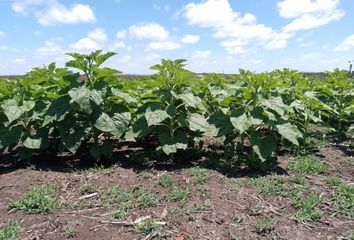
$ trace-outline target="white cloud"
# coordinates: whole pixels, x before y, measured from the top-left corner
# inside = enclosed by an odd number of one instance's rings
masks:
[[[24,63],[25,61],[26,63],[26,59],[22,58],[17,58],[13,60],[13,63],[20,64]]]
[[[95,30],[89,32],[86,37],[82,38],[75,43],[70,46],[72,48],[76,50],[83,51],[91,51],[95,50],[102,49],[104,45],[107,40],[107,36],[104,29],[100,28],[96,28]]]
[[[0,37],[4,36],[6,34],[4,32],[0,31]]]
[[[44,46],[37,49],[37,52],[42,55],[48,55],[61,54],[63,53],[63,49],[62,48],[59,44],[58,41],[53,41],[47,40],[44,45]]]
[[[9,50],[9,47],[5,45],[0,45],[0,50],[3,51]]]
[[[149,49],[158,50],[171,50],[180,49],[181,47],[181,45],[177,43],[170,41],[163,41],[161,42],[151,42],[148,46]]]
[[[232,9],[228,0],[208,0],[198,4],[194,3],[187,4],[184,8],[183,13],[189,24],[205,28],[211,28],[214,32],[213,37],[225,39],[221,44],[229,53],[236,54],[243,53],[247,51],[246,49],[249,44],[254,43],[263,45],[267,48],[272,48],[268,46],[274,45],[277,48],[285,47],[288,39],[284,36],[263,24],[258,24],[255,15],[248,13],[242,15]]]
[[[138,38],[143,39],[148,39],[152,40],[161,41],[166,40],[169,36],[169,32],[162,26],[156,23],[146,23],[148,24],[142,23],[138,23],[140,24],[130,26],[127,32],[129,36]]]
[[[118,31],[116,34],[117,38],[120,39],[124,39],[125,38],[127,34],[127,30],[120,30],[122,31]]]
[[[11,6],[14,12],[24,15],[28,15],[30,9],[34,8],[34,7],[39,5],[43,3],[43,0],[14,0]]]
[[[164,5],[160,5],[155,3],[154,2],[153,7],[155,10],[169,12],[170,8],[170,6],[166,4]]]
[[[350,36],[343,40],[343,42],[338,45],[334,50],[337,51],[346,51],[350,50],[354,48],[354,34]]]
[[[60,3],[59,2],[55,2],[50,5],[48,9],[40,10],[35,13],[35,15],[39,23],[46,26],[61,24],[68,24],[89,23],[93,23],[97,20],[90,6],[81,4],[75,4],[68,8]]]
[[[331,12],[335,10],[336,10],[338,3],[339,5],[339,0],[283,0],[277,3],[277,4],[280,16],[286,18],[296,18],[300,17],[305,14],[323,12]]]
[[[208,50],[204,51],[197,50],[197,51],[192,52],[191,57],[192,59],[197,60],[204,60],[208,58],[211,54],[211,51]]]
[[[125,48],[126,46],[126,44],[122,41],[118,41],[114,42],[110,48],[109,47],[110,51],[115,51],[121,48]]]
[[[196,35],[186,35],[181,38],[181,42],[188,44],[192,44],[196,43],[200,40],[200,36]]]
[[[95,50],[101,49],[100,48],[99,44],[95,41],[89,38],[85,37],[86,38],[81,38],[80,40],[75,43],[71,45],[72,48],[78,50],[86,50],[90,51]]]
[[[96,41],[100,42],[104,42],[107,41],[107,36],[104,29],[100,28],[96,28],[96,29],[88,33],[88,38],[89,38]]]
[[[343,10],[338,9],[339,0],[282,0],[277,3],[278,10],[281,17],[291,19],[295,19],[281,29],[285,32],[294,32],[302,30],[306,30],[316,28],[320,26],[328,24],[328,23],[340,20],[345,14]]]

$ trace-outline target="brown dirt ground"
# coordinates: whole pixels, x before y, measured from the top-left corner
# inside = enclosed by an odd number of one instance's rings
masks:
[[[348,239],[346,235],[349,231],[354,229],[354,219],[336,214],[326,205],[321,207],[325,214],[320,220],[301,223],[296,222],[292,217],[296,210],[292,205],[290,200],[278,193],[263,193],[254,185],[243,185],[238,183],[249,179],[250,175],[244,174],[234,177],[227,176],[214,170],[210,170],[211,179],[206,184],[197,184],[192,181],[190,168],[182,167],[167,171],[150,168],[140,173],[135,167],[115,167],[104,170],[73,171],[70,167],[63,167],[53,170],[49,170],[44,167],[32,166],[25,168],[12,168],[0,163],[0,227],[12,219],[19,220],[21,227],[20,239],[39,239],[52,240],[65,239],[63,230],[69,223],[74,223],[77,234],[75,239],[83,240],[96,239],[117,239],[121,240],[140,239],[171,239],[175,240],[198,239],[209,239],[213,240],[222,239]],[[136,234],[133,227],[107,223],[113,220],[110,214],[120,205],[103,203],[105,198],[104,192],[110,187],[117,186],[123,190],[135,185],[142,185],[148,188],[155,196],[163,196],[171,189],[159,185],[159,179],[166,174],[170,175],[175,181],[175,185],[183,189],[189,189],[193,196],[184,203],[163,201],[154,207],[137,207],[130,211],[125,221],[134,221],[140,217],[151,216],[154,220],[164,222],[163,230],[151,236],[144,237]],[[20,211],[9,211],[8,205],[11,201],[23,196],[28,189],[33,186],[43,185],[50,183],[55,185],[58,190],[58,202],[75,201],[80,204],[77,208],[61,207],[47,214],[25,214]],[[354,166],[348,162],[349,156],[342,151],[332,146],[320,148],[318,154],[326,164],[326,171],[320,175],[306,175],[305,179],[310,188],[319,192],[324,196],[329,196],[332,190],[326,183],[326,177],[331,176],[337,176],[349,184],[354,184]],[[295,157],[287,156],[278,156],[278,167],[284,170],[282,175],[277,176],[283,180],[283,185],[290,189],[295,185],[291,180],[295,175],[287,170],[288,163]],[[270,232],[261,234],[257,232],[254,222],[268,216],[273,220],[274,226]],[[79,201],[80,197],[86,194],[79,191],[85,183],[92,185],[99,196]],[[177,208],[182,209],[174,213],[169,212],[166,216],[166,209]],[[203,203],[204,209],[195,210],[196,205],[200,207]],[[265,177],[272,180],[275,176],[270,174]]]

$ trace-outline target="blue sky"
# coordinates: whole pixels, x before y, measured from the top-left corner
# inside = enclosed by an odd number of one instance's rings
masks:
[[[348,61],[354,60],[354,0],[259,0],[255,1],[237,0],[104,0],[100,1],[86,0],[0,0],[0,75],[9,74],[22,74],[34,67],[56,61],[60,67],[69,59],[64,53],[71,52],[88,52],[97,49],[119,53],[106,64],[127,73],[150,73],[149,67],[157,63],[163,58],[183,58],[188,60],[188,69],[198,72],[213,72],[236,73],[240,67],[259,72],[287,67],[303,71],[321,71],[336,68],[348,68]]]

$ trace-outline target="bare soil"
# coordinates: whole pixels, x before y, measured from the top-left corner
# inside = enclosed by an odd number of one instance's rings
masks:
[[[3,154],[0,158],[0,226],[12,219],[19,221],[21,228],[20,239],[36,239],[57,240],[66,238],[65,229],[71,224],[75,230],[74,239],[84,240],[95,239],[117,239],[121,240],[140,239],[171,239],[176,240],[199,239],[350,239],[348,233],[354,229],[354,219],[336,213],[331,204],[323,204],[320,209],[325,213],[320,219],[303,222],[296,221],[293,217],[297,210],[284,194],[276,193],[264,193],[256,185],[242,184],[256,174],[245,169],[238,169],[228,174],[224,174],[214,170],[209,170],[210,179],[205,183],[195,183],[191,174],[191,165],[181,164],[174,167],[140,167],[133,164],[114,165],[104,169],[98,168],[92,169],[89,163],[79,169],[77,163],[64,158],[60,160],[52,159],[23,163]],[[173,188],[160,186],[159,181],[163,175],[170,175],[174,180],[174,188],[189,189],[191,196],[187,201],[169,201],[161,200],[155,207],[134,207],[123,220],[112,219],[112,213],[119,207],[119,203],[108,203],[106,193],[109,188],[116,186],[123,191],[134,186],[145,186],[156,197],[165,196]],[[330,196],[333,190],[325,181],[330,176],[336,176],[348,184],[354,184],[354,166],[348,154],[333,146],[327,146],[320,149],[317,154],[326,164],[325,173],[318,175],[304,175],[305,184],[325,197]],[[23,196],[31,187],[49,184],[56,186],[58,197],[58,207],[49,213],[41,214],[26,214],[20,211],[9,210],[9,203]],[[266,179],[281,178],[283,188],[291,189],[295,187],[294,174],[288,170],[289,162],[294,160],[295,156],[277,156],[277,172],[267,174]],[[147,216],[162,225],[160,229],[146,236],[136,233],[134,224],[123,224],[133,222]],[[271,218],[272,228],[262,233],[257,226],[257,222],[267,217]],[[83,185],[91,185],[91,192],[82,192]],[[84,196],[97,192],[96,196],[80,200]],[[75,203],[76,206],[64,203]]]

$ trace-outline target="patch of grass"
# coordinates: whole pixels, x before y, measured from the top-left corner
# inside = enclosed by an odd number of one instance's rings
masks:
[[[155,206],[159,203],[160,199],[152,194],[148,193],[145,193],[145,194],[138,196],[136,200],[138,206],[141,207],[151,207]]]
[[[117,210],[112,213],[112,217],[117,220],[121,220],[125,218],[126,217],[128,213],[133,207],[131,204],[123,204],[119,206]]]
[[[259,177],[255,178],[252,178],[249,182],[259,188],[259,190],[263,193],[275,193],[280,192],[284,190],[282,185],[283,183],[282,179],[277,177],[277,178],[272,179],[268,179],[265,177]]]
[[[189,199],[192,195],[190,190],[186,189],[178,188],[174,188],[166,195],[165,195],[164,199],[167,201],[185,201]]]
[[[349,240],[354,240],[354,231],[350,231],[346,233],[346,235],[348,239]]]
[[[0,227],[0,240],[17,240],[19,235],[20,230],[20,226],[18,222],[14,220],[13,220],[4,225],[5,226]]]
[[[299,212],[295,213],[294,218],[299,222],[304,222],[310,220],[314,220],[319,219],[323,216],[323,212],[319,209],[320,205],[324,202],[324,200],[319,194],[312,192],[302,192],[298,189],[293,189],[295,190],[290,191],[289,196],[294,206],[298,211]]]
[[[354,166],[354,158],[353,157],[349,157],[347,160],[347,164],[351,166]]]
[[[81,208],[82,206],[82,202],[79,200],[80,201],[69,200],[61,202],[59,208],[69,209],[76,210]]]
[[[343,182],[339,179],[329,179],[328,182],[334,189],[334,191],[331,196],[332,198],[333,203],[335,207],[335,211],[341,214],[342,215],[347,216],[351,218],[354,218],[354,185],[350,185]]]
[[[115,186],[110,188],[105,192],[105,196],[106,196],[108,202],[112,203],[123,202],[130,200],[133,196],[132,192],[130,191],[124,191]]]
[[[15,201],[12,201],[9,206],[10,209],[15,209],[24,211],[26,213],[32,214],[41,213],[45,213],[50,211],[54,209],[57,205],[56,190],[52,185],[43,185],[45,186],[35,187],[31,189],[21,198]]]
[[[95,186],[94,186],[91,184],[83,184],[80,188],[81,195],[82,194],[87,194],[94,193],[95,191]]]
[[[172,176],[164,174],[164,175],[161,176],[159,180],[159,185],[160,185],[164,187],[172,187],[174,184],[175,183],[173,178],[172,177]]]
[[[67,238],[73,238],[77,237],[78,232],[76,228],[79,224],[78,222],[71,222],[69,223],[62,228],[63,235]]]
[[[238,225],[242,223],[244,220],[244,216],[238,216],[234,218],[233,223]]]
[[[318,158],[314,156],[310,155],[306,156],[302,156],[293,161],[289,166],[289,170],[290,170],[298,174],[318,174],[323,173],[323,172],[325,168],[325,163]]]
[[[211,208],[210,207],[209,205],[204,203],[205,204],[201,204],[195,205],[192,209],[192,211],[196,212],[200,212],[205,211]]]
[[[196,184],[204,184],[208,182],[211,178],[210,174],[208,169],[207,169],[196,167],[190,169],[190,173],[192,177],[192,182]]]
[[[138,177],[144,178],[142,179],[150,179],[153,175],[154,174],[150,171],[142,171],[137,174],[138,176]]]
[[[114,165],[109,166],[99,165],[96,164],[92,167],[81,171],[81,173],[85,174],[90,173],[101,173],[105,174],[112,173],[114,169],[115,168],[119,166],[119,165],[116,164]]]
[[[134,229],[134,232],[137,234],[144,236],[146,236],[153,233],[160,231],[162,227],[163,226],[157,223],[153,220],[152,219],[148,219],[136,225]]]
[[[170,207],[172,208],[168,208],[168,212],[171,214],[178,214],[182,213],[184,209],[182,208],[184,207]]]
[[[327,178],[326,177],[326,182],[329,186],[333,187],[337,187],[342,184],[342,182],[340,178],[336,176],[331,176]]]
[[[255,227],[258,234],[263,234],[270,233],[274,228],[275,222],[269,217],[266,217],[258,219],[255,222]]]
[[[305,185],[306,181],[304,177],[305,176],[303,176],[300,174],[296,174],[289,180],[292,182],[299,185]]]

